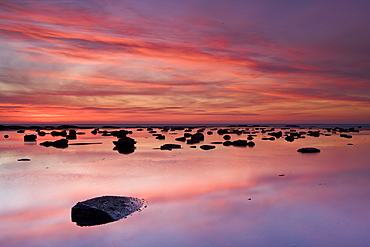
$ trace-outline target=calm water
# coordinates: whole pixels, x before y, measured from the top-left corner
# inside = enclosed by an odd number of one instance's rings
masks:
[[[89,130],[80,130],[87,133],[69,142],[102,142],[102,144],[69,147],[65,149],[39,146],[42,141],[61,139],[48,135],[38,138],[37,144],[23,143],[23,134],[18,134],[13,131],[0,132],[0,246],[188,246],[369,246],[370,215],[369,211],[370,199],[370,131],[364,130],[353,135],[352,139],[343,138],[337,135],[304,138],[290,143],[282,139],[272,141],[260,140],[266,134],[258,133],[254,141],[257,146],[243,148],[218,145],[214,150],[199,150],[200,144],[194,149],[173,139],[183,135],[183,131],[167,132],[165,140],[157,140],[145,130],[128,135],[137,141],[135,153],[127,155],[113,151],[115,137],[92,135]],[[80,201],[103,195],[131,196],[148,200],[148,207],[141,212],[137,212],[125,219],[99,226],[79,227],[70,220],[71,207]],[[154,149],[166,143],[179,143],[184,149],[170,151]],[[322,149],[318,154],[302,154],[295,151],[300,148],[310,146]],[[207,144],[213,141],[223,141],[222,136],[215,134],[205,138],[201,144]],[[232,140],[247,138],[243,135],[232,135]],[[28,157],[31,161],[16,161]],[[36,133],[27,130],[25,134]],[[6,140],[4,134],[10,134]]]

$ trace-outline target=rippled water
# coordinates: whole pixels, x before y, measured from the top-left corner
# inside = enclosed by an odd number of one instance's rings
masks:
[[[166,140],[157,140],[145,130],[141,132],[136,131],[130,136],[137,141],[135,153],[125,155],[113,150],[115,137],[90,134],[90,130],[80,130],[87,133],[69,142],[103,142],[99,144],[80,146],[70,146],[65,149],[39,146],[42,141],[60,139],[49,135],[39,137],[36,144],[23,143],[23,135],[10,131],[0,132],[0,246],[304,246],[368,246],[370,223],[370,179],[370,133],[367,129],[354,134],[351,140],[336,135],[304,138],[290,143],[282,139],[272,141],[260,140],[266,134],[258,133],[253,147],[227,147],[218,144],[214,150],[203,150],[181,143],[173,140],[183,135],[183,131],[165,132]],[[130,196],[144,199],[149,203],[147,208],[124,219],[103,225],[81,228],[71,221],[71,209],[77,202],[104,195]],[[177,143],[183,145],[183,149],[169,151],[155,149],[166,143]],[[321,153],[305,154],[296,152],[298,148],[311,146],[321,149]],[[213,141],[223,141],[222,136],[215,134],[208,136],[202,144],[208,144]],[[232,135],[232,140],[247,138],[243,135]],[[25,157],[32,161],[16,161]],[[36,133],[29,130],[25,134]],[[10,134],[6,140],[4,134]]]

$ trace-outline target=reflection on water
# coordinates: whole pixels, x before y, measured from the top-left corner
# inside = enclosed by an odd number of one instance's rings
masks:
[[[48,148],[38,145],[45,141],[54,141],[61,138],[48,135],[37,137],[37,145],[24,144],[23,135],[11,131],[0,133],[0,195],[2,203],[0,207],[1,230],[0,246],[123,246],[176,246],[366,246],[370,241],[368,230],[370,226],[370,217],[368,213],[370,168],[368,164],[370,137],[370,131],[355,132],[350,140],[336,135],[315,137],[311,136],[289,142],[281,138],[274,140],[261,140],[267,133],[256,133],[254,147],[240,147],[215,144],[216,148],[211,150],[201,150],[198,146],[225,141],[215,131],[213,135],[205,135],[205,139],[194,147],[174,140],[184,135],[182,130],[162,132],[166,140],[159,140],[146,131],[137,131],[133,128],[133,133],[128,135],[136,141],[135,152],[125,155],[112,150],[117,137],[88,134],[78,135],[76,140],[69,140],[69,144],[76,143],[103,143],[98,145],[70,145],[64,149]],[[148,200],[149,206],[146,210],[134,214],[126,219],[99,226],[80,228],[70,221],[71,209],[77,201],[107,195],[125,195]],[[298,149],[303,147],[315,147],[321,149],[321,153],[298,153]],[[169,143],[181,144],[182,149],[162,150],[157,148]],[[231,134],[231,141],[247,138],[247,134]],[[23,158],[31,159],[25,163],[17,160]],[[35,133],[27,130],[26,134]],[[9,137],[3,138],[6,133]]]

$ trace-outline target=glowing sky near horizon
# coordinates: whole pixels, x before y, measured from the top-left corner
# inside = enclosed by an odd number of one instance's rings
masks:
[[[137,1],[103,0],[56,1],[48,0],[1,0],[0,8],[0,123],[45,123],[49,122],[66,123],[302,123],[370,123],[370,1],[324,0],[264,0],[260,1],[226,0],[187,0],[182,1],[148,0]]]

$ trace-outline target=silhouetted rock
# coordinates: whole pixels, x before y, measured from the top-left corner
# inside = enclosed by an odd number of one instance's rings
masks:
[[[278,138],[282,137],[282,133],[283,135],[282,131],[278,131],[280,132],[272,132],[267,134],[270,135],[276,138]]]
[[[289,142],[293,142],[294,141],[294,137],[289,135],[290,136],[286,136],[285,139],[285,140]]]
[[[21,158],[23,159],[19,159],[16,161],[31,161],[31,159],[25,158]]]
[[[144,205],[144,200],[136,198],[130,197],[108,196],[103,196],[101,197],[93,198],[82,202],[78,202],[71,210],[71,218],[72,222],[76,222],[77,226],[87,226],[98,225],[107,223],[119,220],[128,216],[135,212],[140,210]]]
[[[25,130],[17,130],[17,133],[25,133]]]
[[[208,150],[216,148],[216,146],[212,145],[201,145],[200,148],[204,150]]]
[[[43,131],[39,131],[38,134],[40,136],[45,136],[46,134],[47,133]]]
[[[53,137],[58,136],[66,137],[67,135],[67,131],[65,130],[63,130],[59,132],[57,131],[52,131],[51,134]]]
[[[186,140],[186,138],[184,137],[180,137],[175,139],[177,141],[185,142]]]
[[[8,138],[10,136],[8,135],[4,135],[4,138]]]
[[[116,141],[113,141],[113,143],[115,146],[116,147],[112,150],[116,150],[120,153],[125,154],[129,154],[134,152],[136,147],[135,148],[136,141],[133,139],[129,137],[126,136],[121,138]]]
[[[254,145],[256,144],[252,141],[251,141],[247,143],[247,146],[252,147],[256,146]]]
[[[231,144],[231,145],[236,146],[248,146],[248,144],[247,140],[234,140],[236,141],[232,141]]]
[[[341,137],[349,139],[353,137],[350,135],[344,134],[340,134],[340,138]]]
[[[161,146],[160,149],[163,150],[169,150],[176,149],[180,149],[182,148],[181,145],[177,144],[165,144]]]
[[[155,139],[164,140],[165,140],[165,136],[160,134],[158,135],[157,135]]]
[[[126,137],[128,134],[132,134],[134,132],[130,131],[124,130],[121,130],[117,131],[112,131],[110,132],[112,136],[114,136],[118,138]]]
[[[223,138],[225,140],[230,140],[231,138],[231,136],[229,135],[224,135]]]
[[[297,152],[306,153],[315,153],[320,152],[320,149],[315,148],[311,147],[306,147],[308,148],[301,148],[297,150]]]
[[[25,135],[24,137],[24,141],[27,142],[32,142],[36,141],[37,137],[37,135],[33,134],[28,134],[30,135]]]
[[[231,146],[232,144],[232,142],[230,141],[225,141],[224,143],[223,141],[223,146]]]
[[[67,148],[68,146],[68,140],[66,139],[59,139],[61,140],[51,141],[46,141],[42,143],[39,144],[46,147],[50,147],[51,146],[57,148]]]

